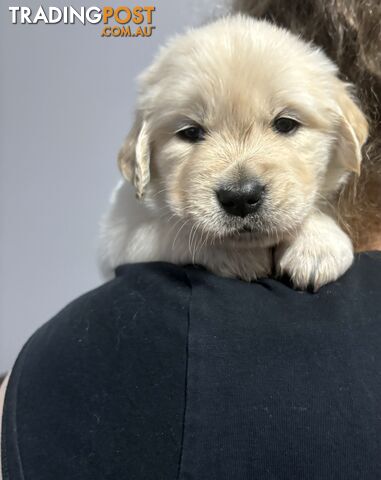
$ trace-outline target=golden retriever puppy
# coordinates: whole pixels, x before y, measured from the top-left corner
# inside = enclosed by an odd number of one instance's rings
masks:
[[[154,261],[165,261],[180,264],[197,263],[219,275],[239,278],[249,281],[275,274],[288,274],[296,288],[319,287],[338,278],[349,268],[353,260],[353,247],[350,239],[338,225],[335,218],[335,197],[351,173],[360,171],[361,149],[367,138],[367,121],[351,95],[350,86],[338,79],[336,66],[318,49],[268,22],[241,16],[223,18],[176,38],[163,48],[153,65],[142,74],[135,122],[119,155],[119,165],[124,178],[135,186],[137,199],[133,198],[125,180],[114,191],[110,210],[102,224],[102,254],[105,270],[110,270],[123,263]]]

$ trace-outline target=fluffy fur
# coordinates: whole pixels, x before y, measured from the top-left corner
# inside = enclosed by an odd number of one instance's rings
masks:
[[[352,242],[335,221],[335,198],[351,173],[359,173],[362,148],[367,136],[367,121],[352,97],[349,85],[338,79],[336,66],[318,49],[299,40],[296,36],[267,22],[236,16],[225,18],[176,38],[163,48],[153,65],[142,75],[135,123],[119,155],[119,165],[125,179],[134,184],[139,201],[134,198],[124,180],[114,193],[110,211],[102,225],[102,251],[105,270],[111,270],[121,263],[159,260],[182,264],[197,263],[220,275],[251,280],[276,273],[289,275],[297,288],[305,288],[311,284],[315,289],[337,278],[350,267],[353,257]],[[217,200],[216,191],[222,183],[237,182],[244,178],[257,178],[265,187],[264,201],[258,211],[243,218],[227,214]],[[202,125],[206,132],[205,138],[197,143],[188,143],[178,136],[177,131],[191,125]],[[274,130],[274,120],[280,116],[294,118],[302,125],[295,133],[284,135]],[[139,213],[132,219],[128,206],[139,202]]]
[[[234,9],[258,17],[265,18],[294,32],[322,47],[328,56],[338,65],[341,77],[355,85],[357,93],[370,124],[370,136],[364,151],[364,160],[360,177],[352,176],[341,191],[338,214],[342,226],[351,236],[357,250],[381,249],[381,4],[379,0],[296,0],[289,2],[282,0],[236,0]]]

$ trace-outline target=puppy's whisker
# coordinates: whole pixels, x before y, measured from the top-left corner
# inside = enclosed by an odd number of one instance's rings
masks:
[[[178,238],[181,232],[185,226],[189,223],[190,219],[187,219],[186,221],[182,223],[182,224],[178,230],[174,238],[172,245],[172,250],[176,249],[175,248],[176,241]]]
[[[193,264],[197,263],[195,261],[196,257],[197,249],[198,242],[196,242],[197,238],[197,235],[200,225],[201,224],[197,223],[196,226],[194,237],[195,238],[193,251],[192,258],[192,264]]]
[[[152,197],[153,199],[157,198],[160,194],[167,192],[167,188],[165,186],[164,188],[155,193]]]
[[[193,231],[196,225],[194,224],[193,224],[190,231],[188,241],[188,246],[189,252],[191,255],[192,251],[191,246],[192,240],[191,242]]]

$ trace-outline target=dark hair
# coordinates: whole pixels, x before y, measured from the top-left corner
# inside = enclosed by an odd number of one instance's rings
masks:
[[[353,176],[340,193],[338,200],[339,219],[344,227],[351,235],[357,250],[365,250],[381,240],[381,4],[379,0],[234,0],[234,10],[254,16],[267,19],[286,28],[321,47],[332,60],[338,65],[342,79],[350,82],[355,86],[356,92],[370,125],[370,136],[364,148],[364,159],[360,177]]]

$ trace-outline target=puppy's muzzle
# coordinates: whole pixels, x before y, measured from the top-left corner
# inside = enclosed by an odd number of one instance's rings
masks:
[[[259,208],[262,202],[265,188],[258,180],[253,179],[233,184],[222,184],[216,192],[217,198],[221,206],[228,214],[241,217],[243,218],[250,214],[255,213]]]

